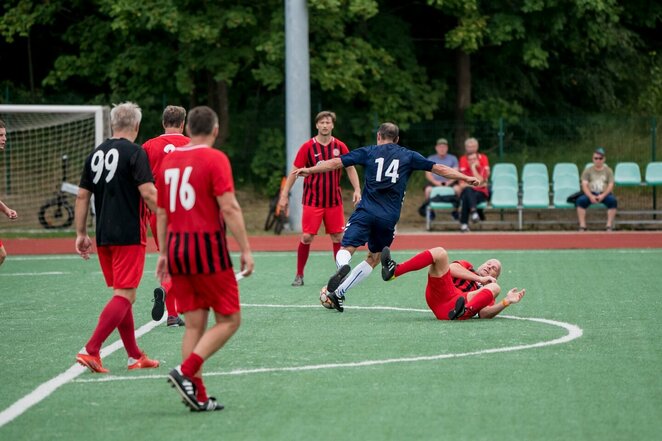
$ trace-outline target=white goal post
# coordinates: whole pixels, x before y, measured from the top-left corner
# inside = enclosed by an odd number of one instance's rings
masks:
[[[72,229],[74,197],[70,190],[78,184],[85,158],[94,148],[110,136],[109,117],[109,108],[105,106],[49,105],[0,105],[0,117],[6,125],[7,139],[5,151],[0,153],[0,199],[18,213],[18,220],[11,222],[0,216],[0,231],[17,230]]]

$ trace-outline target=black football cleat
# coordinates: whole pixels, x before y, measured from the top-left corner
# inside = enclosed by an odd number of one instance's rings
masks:
[[[329,280],[327,284],[327,291],[330,293],[335,292],[345,279],[350,272],[351,268],[349,264],[345,264],[340,267],[337,271]]]
[[[465,312],[465,304],[466,300],[464,296],[460,296],[456,301],[454,309],[449,312],[448,315],[449,320],[455,320],[461,317],[462,317]]]
[[[334,292],[327,292],[327,297],[332,304],[334,309],[335,309],[340,312],[344,312],[343,302],[344,304],[344,296],[339,296]]]
[[[381,255],[382,275],[383,281],[391,281],[394,277],[395,271],[397,264],[391,257],[390,250],[388,246],[383,248]]]

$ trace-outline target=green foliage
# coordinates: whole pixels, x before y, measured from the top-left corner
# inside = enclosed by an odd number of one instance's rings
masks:
[[[285,162],[285,140],[284,133],[279,129],[261,129],[258,134],[258,145],[250,165],[252,173],[257,177],[258,189],[262,194],[271,196],[279,190],[281,181],[285,171],[282,166]]]

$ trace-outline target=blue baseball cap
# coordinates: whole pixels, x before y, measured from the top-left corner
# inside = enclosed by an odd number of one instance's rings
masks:
[[[603,147],[597,147],[594,152],[595,153],[600,154],[598,155],[604,156],[606,155],[605,150]]]

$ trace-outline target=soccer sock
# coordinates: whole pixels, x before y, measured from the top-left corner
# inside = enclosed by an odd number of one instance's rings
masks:
[[[129,300],[120,296],[113,296],[106,305],[102,311],[99,317],[98,323],[90,339],[85,346],[89,355],[98,356],[102,344],[125,317],[126,313],[130,310],[131,304]]]
[[[345,280],[335,292],[340,296],[344,296],[347,291],[351,288],[355,286],[368,277],[371,273],[373,269],[368,263],[364,260],[355,267],[348,276]]]
[[[117,328],[127,353],[131,358],[138,359],[142,356],[142,352],[138,346],[135,336],[135,331],[134,320],[132,311],[132,307],[130,307],[123,319],[119,324]]]
[[[341,244],[338,242],[334,242],[332,243],[333,247],[333,254],[334,260],[335,260],[339,251],[341,247]]]
[[[201,367],[205,360],[197,354],[192,352],[182,364],[181,366],[181,370],[183,374],[190,378],[193,378],[195,374],[199,371]]]
[[[347,250],[340,249],[336,254],[336,264],[338,268],[346,264],[349,264],[350,261],[352,256],[350,252]]]
[[[196,386],[197,392],[196,398],[199,402],[203,403],[207,401],[208,397],[204,383],[201,377],[191,377],[192,381]]]
[[[176,316],[178,315],[176,307],[176,302],[175,298],[172,294],[171,296],[172,281],[169,276],[166,281],[163,282],[162,287],[166,291],[165,304],[167,312],[167,316]]]
[[[471,300],[467,302],[465,306],[466,308],[465,316],[462,318],[468,318],[472,316],[484,308],[492,303],[494,297],[492,292],[490,289],[484,288],[473,296]]]
[[[433,256],[429,250],[426,250],[414,256],[408,260],[397,265],[394,273],[395,277],[399,276],[412,271],[416,271],[429,266],[434,262]]]
[[[303,242],[299,242],[297,254],[297,275],[304,276],[304,269],[308,259],[310,251],[310,244],[304,244]]]

